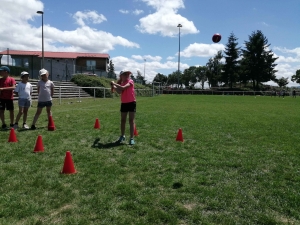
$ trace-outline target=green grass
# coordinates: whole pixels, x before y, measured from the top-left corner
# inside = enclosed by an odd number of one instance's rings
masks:
[[[53,116],[57,131],[47,131],[46,111],[43,112],[37,123],[38,130],[32,131],[16,131],[18,143],[8,143],[9,131],[1,131],[0,166],[0,224],[166,224],[300,224],[300,156],[300,134],[299,125],[300,99],[286,98],[227,96],[162,95],[154,98],[142,97],[138,98],[137,105],[136,124],[139,135],[134,146],[112,144],[119,137],[119,99],[83,99],[81,103],[64,99],[61,105],[54,101]],[[66,150],[71,152],[77,173],[71,175],[59,174],[63,166]],[[33,153],[37,135],[42,135],[45,151],[41,153]],[[182,128],[184,142],[175,142],[178,128]],[[36,107],[29,109],[29,125],[32,120]],[[93,129],[96,118],[99,118],[101,129]],[[126,133],[128,137],[129,129],[127,123]],[[99,143],[93,144],[98,137]]]

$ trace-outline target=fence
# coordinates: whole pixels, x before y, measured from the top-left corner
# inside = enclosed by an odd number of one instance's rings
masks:
[[[93,89],[93,98],[96,98],[96,89],[102,90],[103,92],[103,98],[113,98],[114,96],[118,96],[118,94],[115,95],[110,93],[111,89],[110,88],[98,87],[87,87],[73,86],[72,89],[79,89],[76,91],[72,91],[74,92],[72,93],[77,92],[78,96],[77,95],[78,101],[79,102],[81,102],[82,96],[82,89]],[[150,97],[155,95],[151,89],[135,89],[135,93],[137,97],[138,96]],[[59,86],[59,103],[60,105],[63,97],[63,94],[62,89],[65,88],[70,88],[70,86]]]
[[[157,95],[164,94],[174,94],[197,95],[227,95],[244,96],[248,95],[249,96],[274,96],[274,92],[270,91],[224,91],[202,90],[173,90],[153,89],[135,89],[135,92],[136,96],[152,97]],[[72,89],[79,89],[76,91],[72,91],[76,93],[77,93],[77,97],[79,102],[81,102],[82,96],[82,90],[84,89],[88,89],[93,90],[93,98],[96,98],[96,90],[98,89],[103,91],[103,98],[111,98],[120,96],[117,94],[112,94],[110,88],[98,87],[87,87],[73,86]],[[59,104],[61,104],[61,101],[63,97],[63,94],[62,89],[65,88],[70,88],[70,86],[58,86],[59,90]],[[292,96],[292,92],[287,92],[286,91],[285,96]],[[278,95],[278,91],[276,96],[281,96],[283,95]],[[300,95],[299,93],[296,93],[296,95]]]
[[[172,90],[174,89],[166,90],[165,89],[161,92],[164,94],[176,94],[195,95],[238,95],[243,96],[247,95],[252,96],[259,96],[257,95],[264,96],[274,96],[274,92],[270,91],[226,91],[206,90]],[[285,92],[285,96],[292,96],[292,91],[290,92]],[[279,93],[281,92],[276,92],[276,96],[283,96]],[[297,91],[296,94],[296,95],[300,95]]]

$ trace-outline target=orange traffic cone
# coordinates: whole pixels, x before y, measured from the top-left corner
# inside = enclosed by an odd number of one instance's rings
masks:
[[[100,123],[97,117],[94,125],[95,130],[96,129],[100,129]]]
[[[48,131],[54,131],[56,129],[55,126],[52,116],[49,116],[48,123]]]
[[[73,174],[78,172],[75,169],[74,165],[70,151],[67,151],[66,154],[63,168],[61,172],[61,173],[66,174]]]
[[[138,132],[136,128],[136,125],[134,123],[134,136],[138,136]]]
[[[44,152],[44,148],[43,144],[42,137],[41,135],[38,135],[38,138],[37,138],[34,150],[34,152]]]
[[[16,135],[14,129],[15,128],[11,128],[9,137],[8,142],[18,142],[17,137],[16,139]]]
[[[181,127],[178,131],[177,138],[176,136],[176,141],[180,141],[183,142],[184,141],[183,138],[182,131]]]

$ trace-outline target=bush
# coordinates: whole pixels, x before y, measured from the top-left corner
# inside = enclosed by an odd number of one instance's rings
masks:
[[[101,77],[89,76],[81,74],[80,74],[73,76],[71,80],[73,82],[79,86],[84,87],[103,87],[107,90],[105,90],[105,95],[106,99],[108,97],[119,96],[119,94],[115,92],[113,93],[110,92],[111,85],[110,84],[110,83],[113,79]],[[96,89],[95,92],[95,96],[101,98],[105,97],[104,96],[104,89]],[[152,90],[140,84],[135,84],[135,89],[147,89]],[[84,89],[86,92],[93,96],[94,94],[94,89],[92,88],[90,89]]]
[[[97,87],[110,88],[110,80],[106,78],[90,76],[79,74],[81,75],[76,75],[72,77],[71,81],[78,85],[78,86],[85,87]],[[103,98],[104,96],[104,89],[95,89],[95,96],[98,97]],[[94,89],[92,88],[90,89],[84,89],[86,92],[93,96],[94,94]],[[105,89],[105,97],[112,97],[112,92],[111,94],[108,88],[106,91]]]

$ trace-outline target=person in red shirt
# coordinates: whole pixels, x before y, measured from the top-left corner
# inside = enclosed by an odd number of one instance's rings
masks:
[[[2,129],[6,129],[7,127],[6,123],[5,122],[5,118],[4,113],[5,109],[9,111],[10,113],[10,127],[14,127],[14,110],[13,97],[13,92],[15,88],[16,82],[14,78],[10,77],[10,68],[6,66],[1,66],[0,69],[0,76],[3,78],[0,78],[0,117],[2,124]]]

